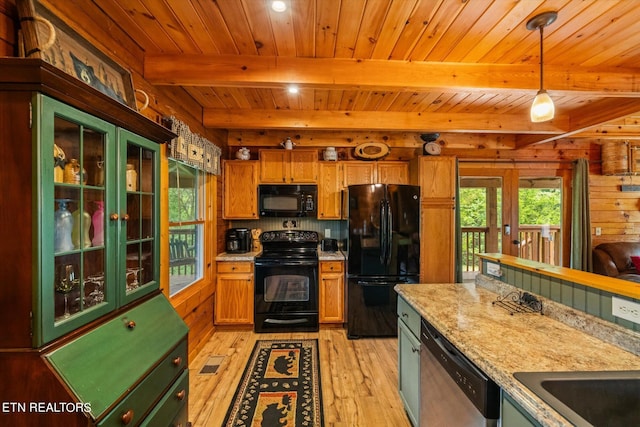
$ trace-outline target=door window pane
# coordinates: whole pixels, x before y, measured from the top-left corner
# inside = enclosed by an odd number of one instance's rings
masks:
[[[518,238],[519,244],[519,257],[554,265],[560,265],[561,243],[562,181],[560,177],[520,177],[519,182],[519,234]]]
[[[460,216],[461,222],[462,268],[464,281],[473,280],[479,271],[479,253],[501,253],[502,198],[502,177],[460,177]]]

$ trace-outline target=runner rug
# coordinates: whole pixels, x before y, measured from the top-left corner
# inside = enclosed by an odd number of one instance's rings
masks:
[[[222,426],[229,427],[253,426],[268,427],[323,427],[322,405],[317,338],[306,340],[258,340],[255,345]]]

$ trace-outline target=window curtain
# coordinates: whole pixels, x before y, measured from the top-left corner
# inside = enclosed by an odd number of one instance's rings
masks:
[[[181,161],[197,169],[211,174],[218,175],[221,173],[220,167],[221,149],[214,144],[203,137],[190,131],[188,125],[173,116],[167,118],[171,124],[171,130],[178,136],[171,141],[170,150],[170,155],[173,159]]]
[[[570,267],[579,270],[590,272],[593,270],[592,263],[592,249],[589,199],[589,165],[587,159],[577,159],[574,164],[572,182],[572,211],[571,234],[571,252]]]

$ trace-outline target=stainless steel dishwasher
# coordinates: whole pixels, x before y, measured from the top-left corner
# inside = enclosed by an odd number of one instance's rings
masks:
[[[498,426],[500,402],[499,387],[439,333],[433,326],[423,319],[421,326],[420,380],[420,427],[445,427]]]

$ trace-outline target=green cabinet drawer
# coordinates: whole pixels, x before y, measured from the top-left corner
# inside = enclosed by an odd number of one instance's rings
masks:
[[[153,371],[110,412],[105,419],[98,423],[99,427],[130,425],[138,425],[143,418],[148,412],[161,393],[169,387],[174,380],[182,373],[186,372],[187,348],[186,341],[182,341],[176,349],[172,350]],[[130,421],[124,422],[125,419],[130,419]]]
[[[404,322],[415,336],[419,338],[420,336],[421,321],[421,317],[417,311],[406,301],[399,295],[397,305],[397,314],[400,320]]]
[[[169,426],[179,425],[183,417],[186,421],[186,407],[189,391],[189,373],[186,369],[181,376],[163,397],[146,419],[142,422],[141,427],[154,427],[166,425]],[[175,420],[171,423],[167,423],[167,420]]]
[[[91,415],[95,420],[100,418],[140,382],[142,378],[157,367],[159,380],[151,375],[149,381],[157,381],[156,396],[164,391],[177,375],[180,368],[165,365],[171,365],[172,350],[187,336],[188,328],[164,295],[158,295],[145,302],[121,314],[80,337],[46,355],[47,359],[80,401],[91,405]],[[186,363],[186,347],[180,347],[183,354],[181,364]],[[165,372],[172,369],[177,372],[171,376]]]

